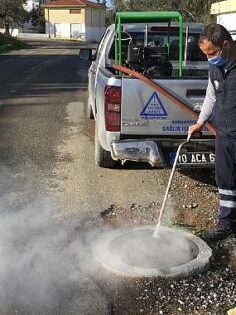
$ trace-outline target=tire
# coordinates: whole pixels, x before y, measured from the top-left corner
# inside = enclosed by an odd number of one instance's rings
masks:
[[[97,166],[104,168],[114,168],[116,161],[112,159],[111,154],[110,152],[103,149],[99,141],[97,131],[97,127],[96,125],[95,134],[95,162]]]
[[[90,119],[94,119],[94,117],[92,107],[90,104],[89,98],[89,94],[88,96],[87,101],[87,118]]]

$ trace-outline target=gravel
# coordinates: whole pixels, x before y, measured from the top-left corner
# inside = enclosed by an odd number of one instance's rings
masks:
[[[120,278],[111,274],[107,275],[101,284],[111,301],[112,315],[163,314],[173,315],[177,314],[226,315],[228,310],[236,306],[236,239],[228,239],[208,244],[213,249],[213,257],[208,271],[193,277],[185,278],[142,278],[138,279],[130,278]],[[163,223],[168,226],[177,225],[185,228],[190,232],[195,233],[207,228],[215,228],[217,224],[218,200],[217,188],[214,182],[214,172],[210,170],[201,170],[197,171],[178,171],[175,175],[166,210]],[[101,225],[116,228],[124,226],[142,226],[152,224],[157,222],[161,204],[152,201],[146,206],[132,203],[128,209],[115,204],[101,213]],[[168,182],[169,171],[165,170],[163,174]]]

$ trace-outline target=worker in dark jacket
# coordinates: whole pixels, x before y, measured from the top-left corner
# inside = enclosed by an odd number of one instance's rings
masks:
[[[212,239],[223,239],[227,237],[236,237],[236,44],[227,30],[221,25],[213,23],[207,26],[199,38],[199,47],[207,57],[210,64],[209,79],[206,95],[200,115],[196,124],[190,126],[189,133],[192,134],[201,130],[205,122],[210,118],[216,130],[216,161],[215,166],[216,182],[219,189],[220,204],[219,221],[220,225],[218,229],[211,231],[205,232],[205,238]]]

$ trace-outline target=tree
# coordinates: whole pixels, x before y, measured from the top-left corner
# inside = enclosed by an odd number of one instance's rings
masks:
[[[38,31],[44,33],[45,29],[45,23],[44,12],[42,8],[40,7],[34,7],[30,13],[30,19],[32,24],[37,30]]]
[[[28,18],[28,12],[24,9],[24,5],[26,2],[26,0],[1,0],[0,3],[0,18],[5,29],[5,34],[9,36],[10,36],[10,27],[16,25],[14,24],[20,25],[25,22]]]
[[[112,9],[107,9],[106,12],[105,19],[105,23],[107,27],[112,24],[114,23],[115,19],[115,11]]]
[[[106,2],[108,1],[104,0],[96,0],[98,4],[103,4],[101,5],[106,6]]]
[[[116,12],[119,11],[130,11],[130,9],[129,4],[127,0],[113,0],[112,2],[114,6]]]
[[[113,0],[112,2],[116,12],[119,11],[178,11],[182,13],[185,21],[200,22],[207,23],[211,22],[215,18],[210,15],[210,10],[211,4],[216,0],[195,0],[197,1],[189,0],[164,0],[166,1],[160,0]]]
[[[194,22],[198,22],[207,23],[211,22],[216,18],[210,14],[211,3],[216,2],[215,0],[201,0],[195,1],[189,0],[185,0],[183,5],[179,8],[183,14],[185,18],[185,20],[188,20]]]

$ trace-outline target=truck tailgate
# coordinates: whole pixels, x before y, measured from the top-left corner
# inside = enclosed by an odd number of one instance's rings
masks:
[[[122,95],[121,118],[121,133],[125,135],[142,135],[159,136],[164,135],[168,136],[177,135],[186,135],[189,125],[195,123],[195,120],[187,113],[181,109],[165,96],[160,93],[155,91],[140,80],[132,78],[122,78]],[[203,102],[204,97],[207,84],[207,80],[203,79],[161,79],[159,80],[155,80],[155,82],[168,90],[173,95],[186,102],[192,107],[197,104]],[[206,127],[203,132],[206,135],[210,134]]]

